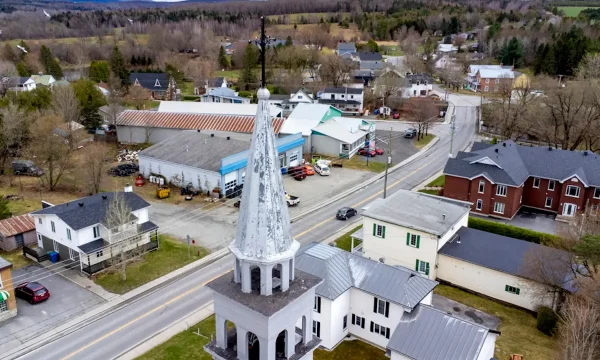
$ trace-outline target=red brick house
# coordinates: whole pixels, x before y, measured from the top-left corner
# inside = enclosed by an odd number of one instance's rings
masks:
[[[589,204],[595,209],[600,208],[600,156],[588,151],[574,151],[560,150],[548,147],[539,147],[521,146],[509,140],[495,145],[483,143],[475,143],[471,152],[459,152],[456,158],[449,159],[444,170],[445,177],[444,196],[473,203],[470,211],[478,214],[511,219],[522,206],[544,210],[564,216],[572,216]]]

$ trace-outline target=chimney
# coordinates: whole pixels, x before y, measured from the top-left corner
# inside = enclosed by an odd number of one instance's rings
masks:
[[[504,141],[502,145],[504,146],[502,147],[506,147],[506,143]]]
[[[133,188],[131,184],[127,183],[124,188],[124,192],[126,193],[129,192],[133,192]]]
[[[446,214],[442,214],[442,219],[445,220],[446,216]]]
[[[583,155],[586,156],[588,155],[588,151],[584,151]]]
[[[230,140],[230,136],[227,136],[226,139],[229,140]]]

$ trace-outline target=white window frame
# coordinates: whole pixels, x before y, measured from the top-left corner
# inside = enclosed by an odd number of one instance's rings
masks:
[[[427,275],[427,266],[429,263],[424,261],[420,261],[419,259],[419,265],[417,270],[420,274]]]
[[[580,196],[580,189],[578,186],[572,185],[568,185],[566,188],[565,192],[565,196],[566,196],[574,198],[579,198]],[[577,189],[576,193],[578,194],[576,195],[570,195],[569,193],[570,188],[571,189],[573,188]]]
[[[596,187],[595,189],[594,187],[594,191],[593,198],[596,199],[600,199],[600,187]]]
[[[51,230],[54,234],[56,231],[54,230],[56,230],[54,221],[51,221]]]
[[[478,189],[478,193],[480,194],[484,194],[485,190],[485,182],[484,180],[480,180],[479,182]]]
[[[550,191],[554,191],[555,189],[556,181],[554,180],[549,180],[548,184],[548,188],[546,188]]]
[[[348,314],[344,315],[342,320],[343,324],[342,323],[343,329],[344,330],[346,330],[348,327],[348,315],[346,315]]]
[[[321,313],[321,297],[317,295],[315,295],[314,299],[314,303],[313,310],[318,313]]]
[[[481,211],[483,206],[483,200],[481,199],[477,199],[476,206],[476,210]]]
[[[416,249],[418,242],[418,235],[414,234],[410,234],[409,242],[409,246],[411,247],[415,247]]]
[[[496,195],[499,196],[506,197],[507,195],[507,186],[505,185],[497,185],[496,190]]]
[[[66,230],[67,235],[67,239],[70,241],[72,240],[71,233],[70,229],[68,227]]]
[[[498,78],[496,78],[495,81],[496,84],[499,84],[500,83],[500,79]]]
[[[42,218],[40,217],[38,218],[38,222],[41,226],[43,222],[42,223]]]
[[[378,303],[377,304],[377,313],[385,316],[386,306],[386,301],[379,298],[377,298]]]
[[[484,92],[488,92],[489,90],[489,86],[485,86],[484,88]]]
[[[384,226],[382,225],[376,224],[376,227],[375,236],[379,238],[383,238],[384,228]]]
[[[545,200],[545,206],[546,208],[550,208],[552,207],[552,203],[553,199],[552,197],[546,197]],[[548,200],[550,200],[550,202],[548,205]]]
[[[486,78],[485,81],[486,84],[489,84],[490,80],[489,78]]]
[[[533,179],[533,188],[540,188],[541,179],[536,177],[536,178]],[[537,186],[536,184],[537,181]]]
[[[94,227],[93,225],[93,233],[94,239],[95,239],[100,237],[100,230],[99,225],[95,225]]]
[[[312,330],[313,335],[320,337],[320,322],[316,320],[313,320],[313,325]]]
[[[505,209],[505,205],[504,203],[496,202],[494,204],[494,208],[493,212],[496,213],[500,214],[504,214]]]
[[[53,249],[55,252],[59,252],[58,242],[55,240],[53,240]]]

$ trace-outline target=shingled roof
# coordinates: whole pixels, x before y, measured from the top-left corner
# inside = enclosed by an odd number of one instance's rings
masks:
[[[169,78],[168,74],[164,73],[130,73],[130,77],[129,80],[132,85],[139,85],[149,90],[159,91],[163,91],[167,89],[169,85]]]
[[[459,152],[456,158],[450,158],[445,166],[444,174],[457,176],[471,179],[484,175],[490,182],[512,186],[521,186],[530,177],[536,177],[554,180],[561,182],[576,176],[587,186],[600,187],[600,156],[590,151],[575,151],[563,150],[546,147],[533,147],[519,145],[510,140],[487,147],[477,144],[472,152]]]

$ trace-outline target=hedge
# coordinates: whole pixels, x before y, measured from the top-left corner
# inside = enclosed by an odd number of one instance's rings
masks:
[[[201,96],[193,95],[184,95],[183,98],[184,101],[195,101],[201,98],[199,97]]]
[[[555,235],[539,232],[532,230],[487,220],[474,217],[469,217],[468,227],[496,234],[514,238],[545,245],[549,245],[559,239],[559,237]]]
[[[558,315],[549,307],[542,306],[538,308],[536,328],[545,334],[551,336],[555,333],[558,321]]]

